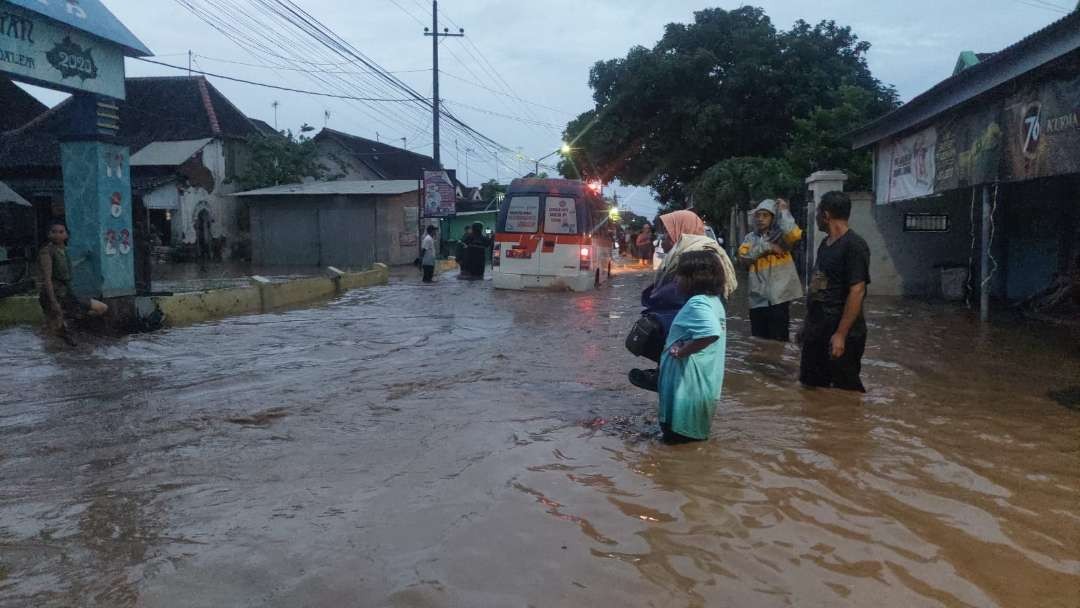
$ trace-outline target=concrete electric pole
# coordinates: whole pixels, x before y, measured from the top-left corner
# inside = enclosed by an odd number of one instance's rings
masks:
[[[441,37],[464,37],[464,29],[459,27],[459,33],[450,33],[448,28],[444,28],[443,32],[438,31],[438,0],[432,0],[432,29],[425,28],[424,35],[432,37],[433,59],[433,96],[432,103],[433,123],[434,163],[438,169],[442,169],[440,149],[440,105],[439,82],[439,42]]]

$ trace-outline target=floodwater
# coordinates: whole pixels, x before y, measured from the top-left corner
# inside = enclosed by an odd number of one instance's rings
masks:
[[[494,292],[488,282],[442,281],[426,288],[410,272],[388,286],[352,293],[320,307],[216,322],[65,349],[22,327],[0,332],[0,606],[245,606],[544,607],[557,606],[1079,606],[1080,598],[1080,369],[1077,335],[1013,321],[981,329],[964,310],[877,298],[869,301],[870,341],[865,362],[866,396],[798,388],[796,347],[750,340],[744,305],[731,311],[727,382],[709,443],[668,448],[651,438],[654,400],[623,380],[634,361],[621,346],[646,275],[624,273],[611,287],[589,294]]]

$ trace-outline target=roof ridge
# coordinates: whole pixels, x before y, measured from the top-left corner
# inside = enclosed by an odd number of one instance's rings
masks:
[[[221,136],[221,129],[219,121],[211,99],[208,87],[208,83],[204,77],[200,77],[197,82],[203,105],[206,110],[212,133],[216,136]]]

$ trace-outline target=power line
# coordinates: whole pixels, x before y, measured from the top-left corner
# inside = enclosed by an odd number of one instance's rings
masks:
[[[306,72],[314,72],[328,74],[353,75],[372,75],[376,72],[366,71],[333,70],[317,69],[313,69],[310,67],[290,67],[278,65],[270,65],[244,62],[213,57],[197,53],[193,56],[219,63],[264,69]],[[388,73],[395,74],[430,72],[432,68],[420,68],[416,69],[388,71]],[[351,63],[320,63],[307,65],[322,65],[332,67],[339,67],[349,65],[354,65]],[[157,55],[158,59],[163,56]]]
[[[381,98],[359,97],[304,90],[264,83],[198,70],[151,60],[141,57],[132,58],[143,62],[212,77],[261,87],[309,95],[359,101],[374,102],[415,102],[414,98]]]
[[[1042,9],[1062,14],[1069,14],[1071,11],[1059,5],[1053,4],[1044,0],[1013,0],[1018,3],[1029,7]]]
[[[447,100],[452,104],[485,114],[518,122],[531,125],[549,128],[561,132],[560,128],[550,123],[539,121],[535,121],[512,115],[505,114],[482,108],[458,101],[451,100]]]
[[[210,25],[258,59],[274,57],[293,65],[362,65],[372,72],[359,77],[372,89],[385,91],[388,87],[399,93],[403,92],[415,103],[385,104],[362,101],[368,99],[397,99],[387,95],[383,97],[360,94],[328,95],[361,105],[361,110],[367,113],[367,107],[401,124],[408,124],[411,132],[424,122],[402,115],[396,108],[407,112],[430,112],[431,106],[427,99],[350,45],[293,2],[261,0],[249,0],[262,15],[276,15],[280,22],[272,23],[258,20],[236,3],[223,0],[216,2],[205,0],[214,10],[195,5],[196,0],[176,0]],[[510,166],[497,154],[510,149],[496,142],[447,111],[440,114],[448,118],[447,127],[476,142],[491,153],[495,162]],[[355,84],[335,75],[311,73],[315,70],[297,70],[309,78],[337,90],[347,89],[356,90]],[[302,61],[295,54],[291,56],[280,54],[286,50],[305,46],[312,50]],[[327,50],[348,63],[309,61],[324,57]],[[287,38],[278,27],[298,30],[304,37],[289,33]],[[265,44],[268,35],[278,38]]]
[[[513,95],[505,91],[501,91],[470,80],[441,69],[441,74],[463,83],[468,84],[495,94],[505,96],[525,104],[531,105],[568,116],[574,117],[578,115],[568,111],[527,100]]]

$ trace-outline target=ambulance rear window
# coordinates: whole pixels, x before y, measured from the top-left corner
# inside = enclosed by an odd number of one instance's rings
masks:
[[[576,202],[574,198],[547,196],[546,201],[545,227],[544,232],[548,234],[578,234],[578,223]]]
[[[539,227],[539,220],[540,200],[538,196],[515,196],[510,199],[507,209],[505,232],[512,233],[536,233]]]

